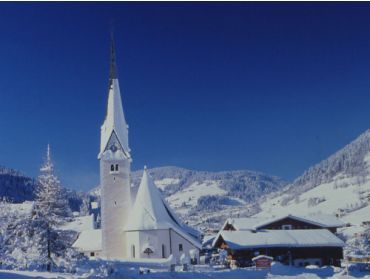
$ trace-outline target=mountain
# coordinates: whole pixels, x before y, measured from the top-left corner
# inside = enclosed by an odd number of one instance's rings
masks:
[[[345,147],[324,160],[307,169],[304,173],[281,191],[267,196],[264,211],[267,211],[266,207],[271,208],[270,211],[285,211],[313,212],[322,211],[334,214],[338,214],[353,211],[357,208],[365,207],[368,203],[367,197],[370,195],[370,136],[370,130],[367,130],[356,139]],[[272,195],[276,197],[271,199]]]
[[[23,202],[27,200],[34,200],[35,196],[35,188],[36,184],[35,180],[24,175],[20,172],[10,168],[0,166],[0,199],[6,199],[10,201],[15,203],[19,203]]]
[[[357,254],[368,254],[370,251],[370,244],[366,236],[370,237],[370,228],[365,223],[370,221],[370,130],[367,130],[356,139],[345,147],[324,160],[307,169],[303,174],[282,190],[267,195],[261,200],[260,211],[256,216],[267,216],[289,214],[312,214],[319,213],[338,215],[348,226],[340,230],[340,233],[347,243],[346,251]]]
[[[283,179],[258,172],[245,170],[216,172],[198,171],[172,166],[167,166],[149,169],[149,173],[153,178],[156,184],[171,207],[186,222],[194,226],[199,226],[203,229],[217,229],[224,220],[231,215],[249,215],[257,212],[258,206],[255,202],[262,196],[280,189],[288,183]],[[142,176],[142,171],[134,171],[132,174],[132,182],[133,190],[137,190]],[[100,196],[100,190],[97,188],[90,193],[95,195]]]
[[[0,200],[6,200],[12,203],[22,203],[26,201],[33,201],[36,196],[36,192],[37,182],[34,178],[29,177],[14,169],[2,166],[0,166]],[[66,188],[63,188],[69,201],[70,206],[73,211],[79,211],[82,206],[86,200],[89,200],[89,196],[87,194]]]

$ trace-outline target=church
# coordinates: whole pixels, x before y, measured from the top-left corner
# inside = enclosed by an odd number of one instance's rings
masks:
[[[95,229],[102,232],[96,236],[101,236],[101,250],[98,250],[101,258],[112,260],[128,260],[148,258],[155,259],[167,258],[172,254],[178,263],[182,255],[198,260],[201,247],[199,232],[182,223],[166,203],[146,168],[144,168],[142,179],[138,190],[134,189],[130,182],[131,164],[132,160],[128,140],[128,126],[125,119],[122,103],[117,72],[114,44],[112,40],[111,48],[110,69],[108,93],[108,101],[106,117],[101,128],[101,140],[98,158],[100,162],[101,212],[101,229]],[[74,244],[83,244],[83,233]],[[79,248],[82,252],[84,248]]]

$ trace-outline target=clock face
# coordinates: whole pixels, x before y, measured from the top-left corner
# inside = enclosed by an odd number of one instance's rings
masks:
[[[114,144],[110,146],[110,150],[113,152],[116,152],[117,150],[117,146]]]

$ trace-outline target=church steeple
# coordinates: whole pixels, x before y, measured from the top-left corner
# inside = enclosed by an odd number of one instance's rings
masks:
[[[110,76],[109,74],[110,83],[113,79],[117,79],[117,71],[116,60],[115,47],[113,33],[111,35],[111,39],[110,62]]]
[[[125,119],[123,109],[119,85],[117,73],[116,59],[115,46],[113,36],[111,36],[110,59],[110,64],[108,97],[107,112],[105,120],[101,128],[101,144],[99,156],[99,159],[106,150],[111,149],[114,153],[116,150],[120,150],[126,158],[130,158],[130,150],[128,146],[128,126]]]

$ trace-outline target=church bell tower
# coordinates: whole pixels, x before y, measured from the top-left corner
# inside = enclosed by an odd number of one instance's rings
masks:
[[[125,258],[126,247],[125,243],[124,228],[126,224],[131,206],[130,181],[130,167],[131,161],[130,150],[128,144],[128,126],[125,120],[118,80],[117,73],[114,42],[112,38],[111,47],[111,54],[107,112],[105,120],[101,128],[101,139],[100,152],[98,156],[100,163],[101,208],[102,228],[102,256],[107,259],[121,259]]]

